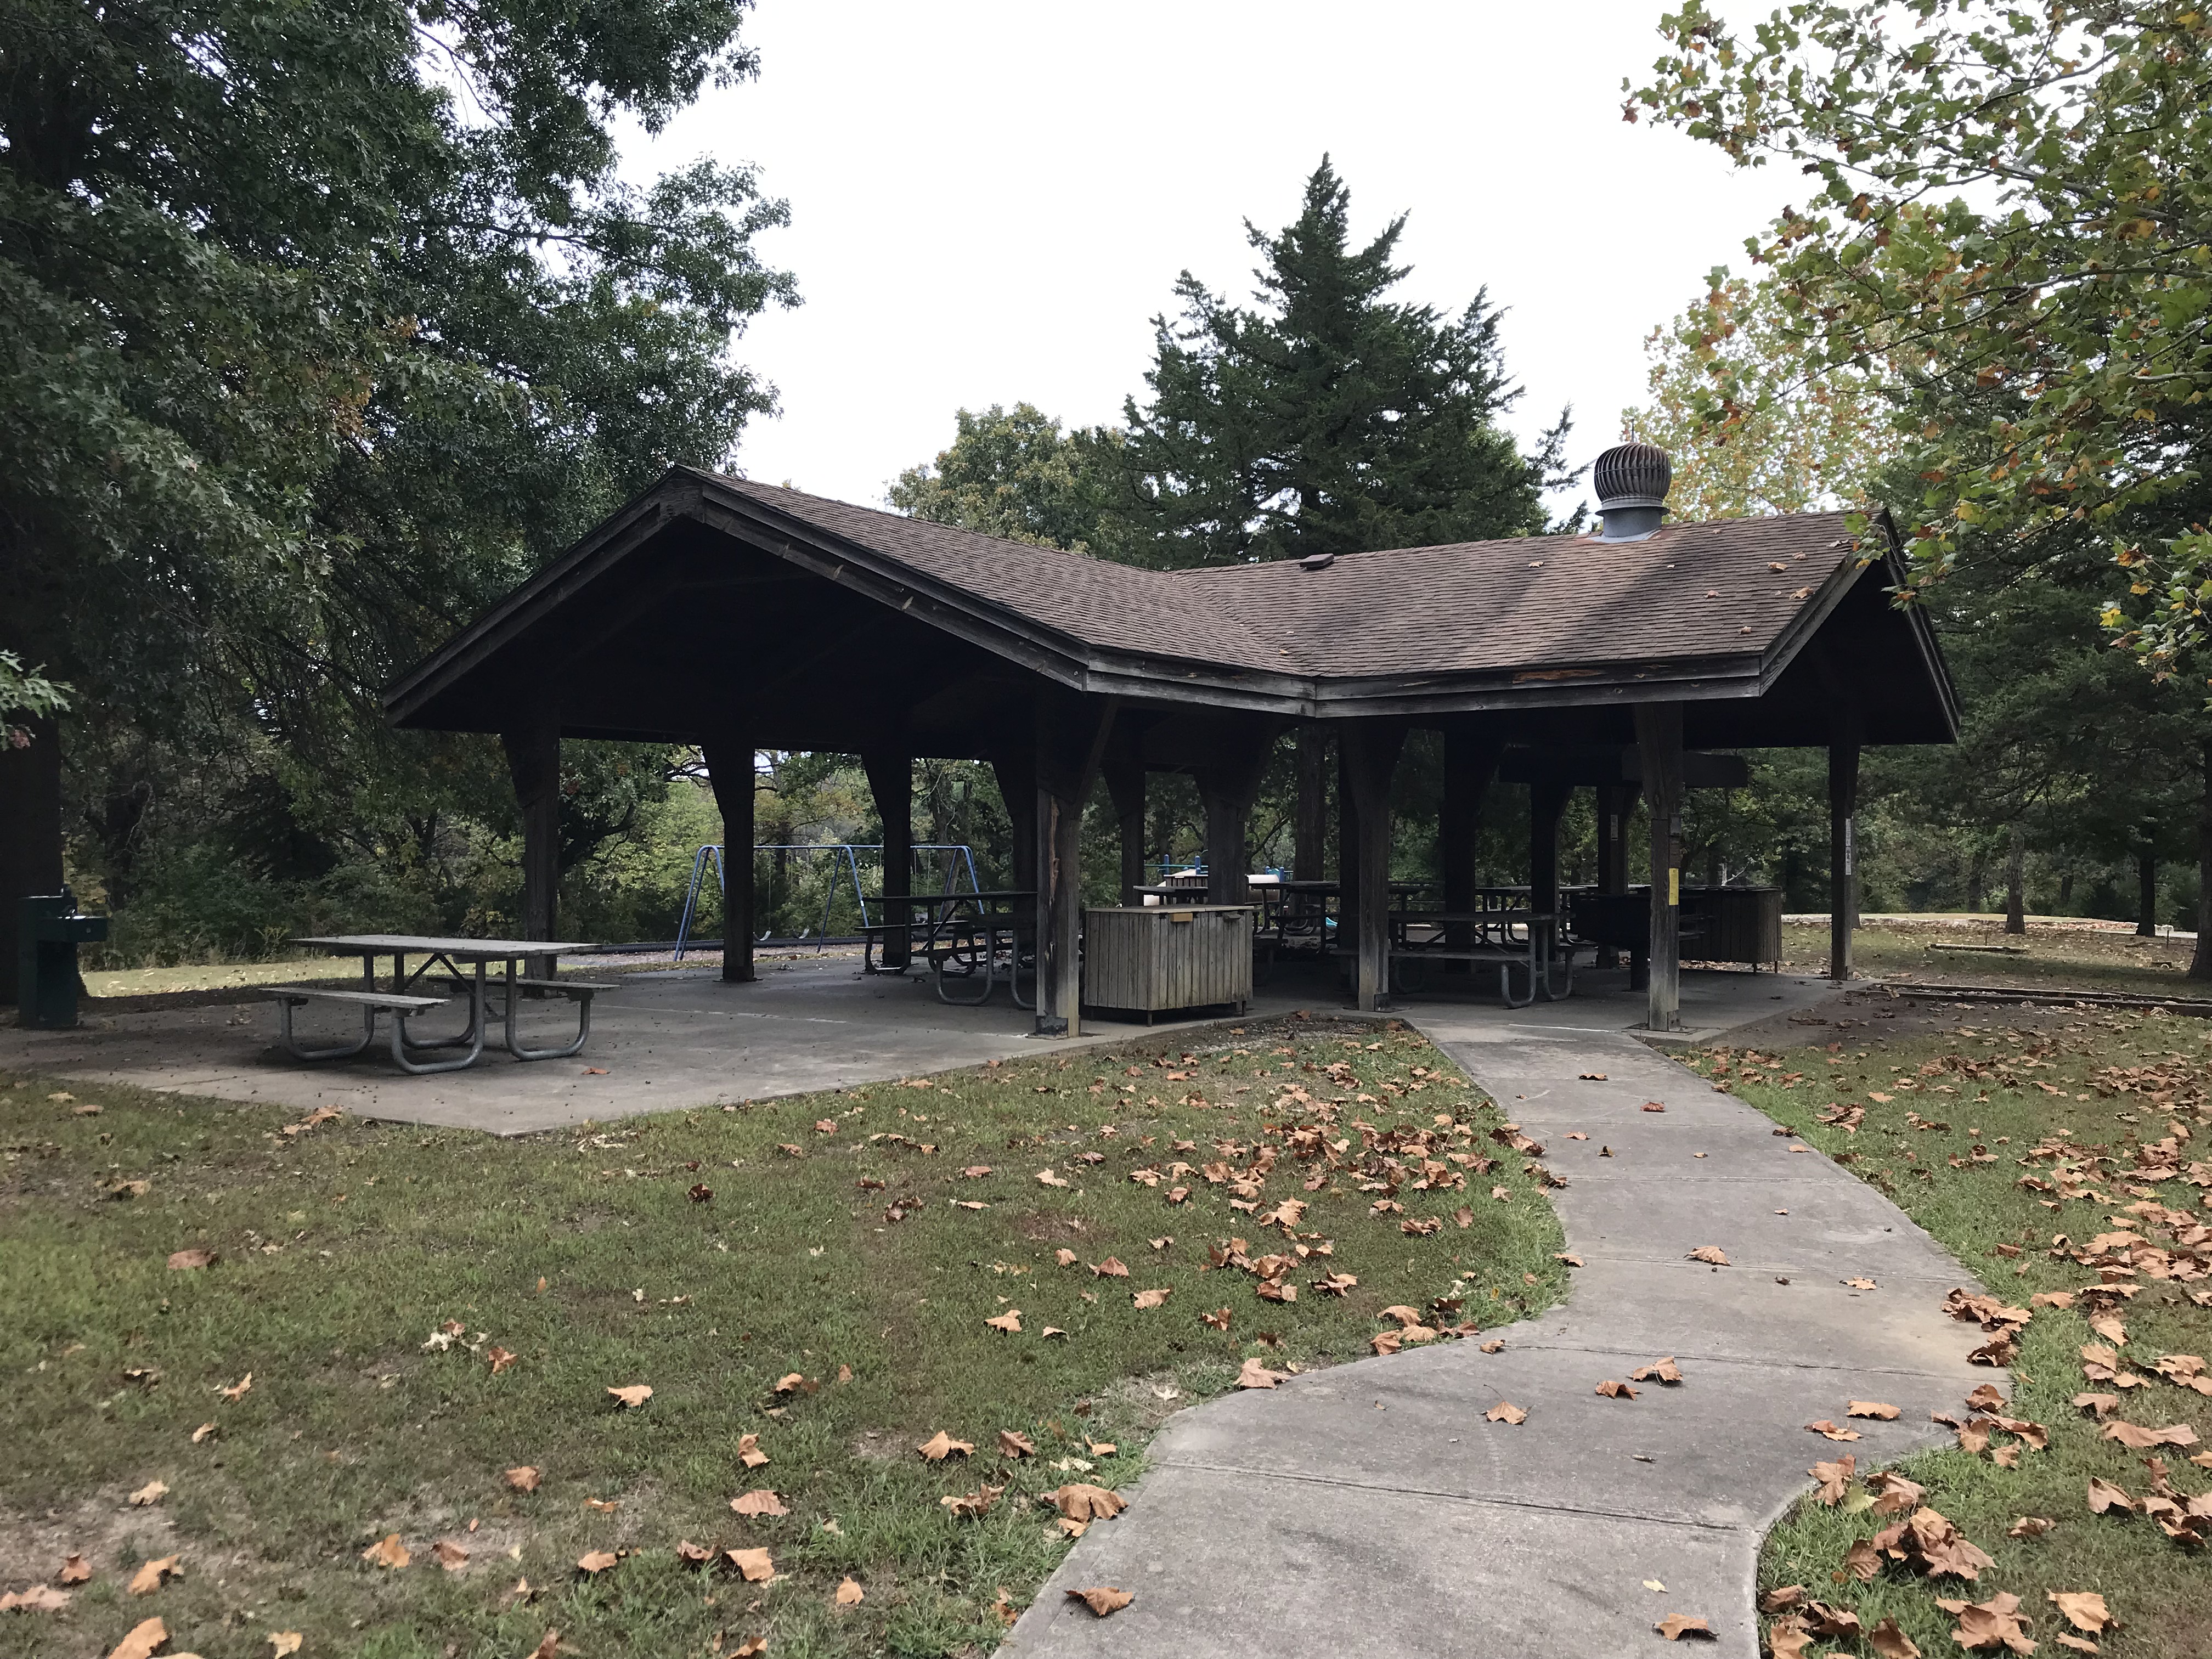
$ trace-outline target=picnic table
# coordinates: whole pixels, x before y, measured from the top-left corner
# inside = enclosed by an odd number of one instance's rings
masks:
[[[1572,951],[1561,949],[1557,914],[1529,908],[1529,889],[1489,888],[1475,890],[1476,908],[1462,911],[1392,911],[1389,966],[1395,979],[1401,975],[1404,965],[1433,962],[1466,963],[1474,969],[1493,965],[1498,969],[1500,997],[1509,1007],[1528,1006],[1540,994],[1552,1000],[1572,993]],[[1526,993],[1516,1000],[1510,983],[1516,967],[1523,975]],[[1567,971],[1564,989],[1557,984],[1557,969],[1563,959]]]
[[[571,979],[527,977],[517,972],[517,964],[529,958],[550,958],[596,949],[591,942],[468,939],[387,934],[299,937],[295,944],[362,958],[362,988],[359,992],[282,984],[263,988],[278,1006],[280,1045],[296,1058],[307,1060],[343,1059],[360,1054],[374,1040],[377,1015],[389,1015],[391,1054],[395,1063],[410,1073],[459,1070],[477,1061],[489,1042],[522,1060],[567,1058],[580,1051],[590,1033],[592,996],[612,985]],[[562,997],[579,1006],[579,1025],[574,1039],[562,1047],[526,1047],[516,1030],[520,994],[532,991]],[[294,1010],[313,1002],[360,1009],[363,1035],[350,1043],[310,1048],[297,1042],[291,1025]],[[469,994],[469,1025],[458,1036],[419,1041],[408,1036],[407,1020],[446,1005],[448,997],[420,995],[415,988],[432,975],[450,989]],[[487,1035],[487,989],[501,992],[503,1040]],[[380,987],[376,963],[386,956],[393,960],[389,990]],[[453,1049],[466,1050],[459,1056],[425,1060],[416,1056]],[[487,965],[503,964],[501,975],[487,981]],[[410,972],[409,958],[421,958]]]
[[[863,927],[863,972],[902,973],[903,968],[884,966],[877,958],[884,936],[896,932],[907,935],[909,955],[927,960],[939,1000],[956,1006],[982,1004],[1002,976],[1016,1008],[1034,1008],[1036,893],[1029,889],[986,890],[886,896],[885,908],[911,907],[929,912],[925,920],[888,921]],[[1032,988],[1031,998],[1024,1001],[1019,988],[1025,950]],[[953,994],[951,986],[964,986],[980,977],[981,988],[975,995]]]

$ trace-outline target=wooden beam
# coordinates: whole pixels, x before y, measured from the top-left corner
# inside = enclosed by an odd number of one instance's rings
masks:
[[[1116,707],[1112,701],[1048,694],[1036,703],[1035,802],[1037,872],[1036,915],[1036,1035],[1076,1036],[1080,1031],[1081,829],[1085,805],[1097,780],[1111,734]]]
[[[1640,791],[1638,785],[1601,785],[1596,789],[1597,889],[1601,894],[1624,895],[1627,892],[1627,859],[1626,832],[1629,817]],[[1613,945],[1600,946],[1595,966],[1610,970],[1619,966],[1618,951]]]
[[[1299,726],[1296,739],[1297,793],[1293,835],[1292,872],[1298,880],[1325,880],[1325,850],[1328,813],[1328,733],[1318,726],[1309,724]]]
[[[1531,908],[1540,914],[1559,915],[1559,833],[1561,818],[1573,792],[1573,786],[1561,781],[1535,784],[1531,790],[1530,851]],[[1563,921],[1559,932],[1565,932]]]
[[[704,742],[702,750],[723,826],[724,890],[722,981],[747,982],[756,978],[752,954],[756,932],[754,869],[755,816],[755,750],[748,741],[726,734]]]
[[[1439,854],[1446,910],[1465,912],[1474,909],[1476,842],[1482,803],[1498,771],[1505,747],[1503,734],[1490,722],[1456,720],[1445,726],[1443,733],[1444,777],[1439,825]]]
[[[1353,879],[1345,886],[1347,901],[1356,888],[1355,949],[1352,986],[1355,1006],[1362,1011],[1378,1011],[1388,1005],[1389,886],[1392,842],[1389,811],[1390,782],[1408,729],[1404,722],[1384,720],[1350,724],[1341,738],[1345,778],[1358,833]]]
[[[1140,753],[1127,728],[1127,720],[1117,720],[1114,736],[1108,746],[1103,769],[1117,825],[1119,848],[1121,902],[1124,906],[1138,906],[1142,897],[1136,890],[1144,884],[1144,840],[1146,799],[1146,775]]]
[[[1247,722],[1224,732],[1207,763],[1193,769],[1205,811],[1208,902],[1216,905],[1241,905],[1249,902],[1248,820],[1280,731],[1279,722]]]
[[[559,805],[560,726],[557,713],[549,708],[541,709],[529,725],[501,733],[522,818],[524,894],[520,927],[523,938],[550,940],[556,937],[559,870]],[[526,971],[532,977],[550,977],[554,968],[552,957],[527,958]]]
[[[1861,748],[1853,736],[1832,739],[1828,749],[1828,789],[1831,836],[1831,927],[1829,978],[1838,982],[1849,981],[1854,973],[1853,948],[1858,901],[1855,828]]]
[[[1678,703],[1638,705],[1636,716],[1644,789],[1650,805],[1650,887],[1647,1027],[1653,1031],[1672,1031],[1680,1029],[1680,858],[1682,708]]]
[[[913,757],[904,748],[863,751],[863,764],[883,827],[882,870],[883,921],[895,929],[884,934],[878,958],[886,970],[903,971],[909,961],[909,934],[898,926],[911,920],[911,908],[897,902],[910,896],[913,855],[912,804],[913,788]]]

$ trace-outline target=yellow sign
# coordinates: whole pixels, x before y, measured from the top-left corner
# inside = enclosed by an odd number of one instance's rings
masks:
[[[1669,869],[1668,901],[1670,907],[1680,907],[1680,870],[1677,867]]]

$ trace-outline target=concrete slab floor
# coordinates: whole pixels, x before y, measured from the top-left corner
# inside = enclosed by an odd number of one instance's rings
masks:
[[[1877,1193],[1606,1018],[1621,998],[1580,997],[1521,1012],[1414,1000],[1401,1011],[1499,1100],[1570,1184],[1554,1194],[1570,1250],[1585,1260],[1565,1304],[1488,1334],[1505,1342],[1495,1355],[1466,1341],[1336,1366],[1191,1408],[1164,1425],[1127,1511],[1080,1539],[1000,1650],[1017,1659],[1136,1653],[1178,1659],[1310,1653],[1605,1659],[1663,1648],[1653,1627],[1669,1613],[1705,1617],[1723,1659],[1755,1659],[1759,1646],[1753,1601],[1759,1540],[1820,1461],[1852,1451],[1867,1468],[1948,1438],[1928,1418],[2001,1373],[1966,1362],[1982,1334],[1938,1310],[1945,1291],[1975,1279]],[[1734,976],[1684,989],[1710,1030],[1773,1016],[1776,998],[1808,1020],[1825,984]],[[1598,1396],[1596,1384],[1671,1354],[1686,1377],[1629,1401]],[[1818,1418],[1842,1421],[1853,1398],[1897,1405],[1896,1421],[1855,1420],[1864,1438],[1841,1447],[1805,1429]],[[1099,1620],[1063,1592],[1104,1583],[1134,1593],[1133,1605]],[[1519,1427],[1485,1419],[1500,1400],[1528,1412]],[[1707,1243],[1728,1253],[1728,1268],[1684,1259]]]
[[[397,1072],[380,1042],[349,1061],[300,1063],[274,1046],[274,1007],[259,1000],[105,1014],[92,1007],[83,1025],[69,1032],[0,1029],[0,1066],[216,1097],[337,1109],[381,1119],[516,1135],[650,1113],[843,1087],[1238,1023],[1215,1017],[1154,1024],[1086,1014],[1077,1040],[1035,1038],[1030,1018],[999,991],[981,1007],[944,1005],[922,976],[860,975],[851,957],[767,963],[756,982],[726,986],[713,966],[629,974],[596,1000],[592,1037],[583,1054],[568,1060],[519,1063],[494,1050],[468,1070],[417,1078]],[[1573,999],[1508,1012],[1492,997],[1401,1000],[1407,1012],[1432,1006],[1481,1031],[1548,1018],[1612,1031],[1644,1018],[1643,995],[1625,992],[1625,975],[1583,975]],[[1758,1017],[1798,1006],[1820,981],[1734,974],[1686,976],[1685,1006],[1707,1022]],[[1280,1017],[1298,1010],[1345,1016],[1343,990],[1333,973],[1295,963],[1266,972],[1244,1019]],[[353,1017],[310,1009],[299,1015],[303,1041],[349,1033]],[[526,1031],[573,1030],[568,1006],[551,1001],[525,1014]],[[459,1024],[450,1014],[422,1028],[434,1033]]]

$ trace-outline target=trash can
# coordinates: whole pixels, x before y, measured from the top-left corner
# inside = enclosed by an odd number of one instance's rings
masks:
[[[74,897],[65,887],[60,894],[25,896],[19,901],[19,1024],[24,1028],[66,1029],[77,1025],[77,944],[106,940],[108,932],[107,917],[78,914]]]

